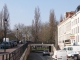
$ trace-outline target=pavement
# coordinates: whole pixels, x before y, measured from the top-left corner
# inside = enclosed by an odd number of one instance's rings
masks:
[[[19,45],[12,48],[6,49],[6,52],[4,52],[4,49],[0,49],[0,60],[2,60],[3,56],[4,55],[4,58],[6,58],[6,55],[3,54],[7,54],[12,52],[24,44],[19,44]],[[8,56],[8,55],[7,56]]]
[[[0,54],[5,53],[9,53],[15,50],[19,47],[23,45],[24,44],[19,44],[19,45],[12,48],[6,49],[6,52],[4,52],[4,49],[0,49]]]

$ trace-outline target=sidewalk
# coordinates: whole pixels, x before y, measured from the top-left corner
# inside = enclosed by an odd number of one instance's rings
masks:
[[[6,49],[6,52],[4,52],[4,49],[0,49],[0,60],[2,60],[3,57],[6,58],[6,56],[9,57],[9,55],[8,53],[10,53],[17,49],[19,47],[23,45],[24,44],[21,44],[17,46],[9,49]],[[5,56],[3,56],[3,55],[4,55]],[[7,55],[7,54],[8,54],[8,55]]]

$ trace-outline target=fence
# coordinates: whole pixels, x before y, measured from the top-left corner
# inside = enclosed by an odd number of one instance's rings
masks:
[[[14,51],[10,53],[8,53],[0,54],[0,60],[20,60],[20,58],[24,52],[28,45],[27,43],[22,46],[18,48]]]

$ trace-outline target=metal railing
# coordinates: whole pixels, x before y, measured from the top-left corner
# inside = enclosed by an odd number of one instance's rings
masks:
[[[0,60],[20,60],[20,58],[24,52],[28,45],[27,43],[22,46],[13,51],[14,52],[8,53],[0,54]]]

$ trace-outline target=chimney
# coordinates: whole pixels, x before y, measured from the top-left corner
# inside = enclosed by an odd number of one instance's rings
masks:
[[[73,11],[69,12],[66,12],[65,14],[65,18],[71,17],[75,12]]]
[[[63,20],[60,20],[61,23]]]

